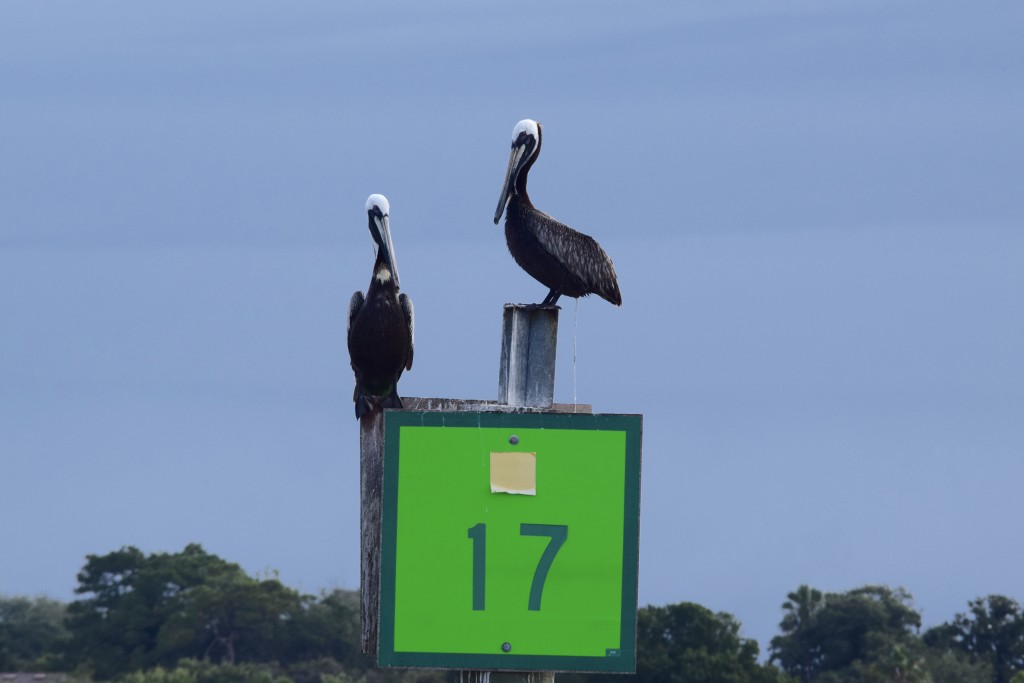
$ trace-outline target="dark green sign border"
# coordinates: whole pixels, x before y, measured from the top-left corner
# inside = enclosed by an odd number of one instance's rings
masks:
[[[446,412],[397,411],[388,410],[384,416],[385,455],[383,469],[381,588],[378,666],[390,667],[529,671],[634,673],[636,665],[636,624],[639,546],[640,475],[642,415],[547,413]],[[626,434],[621,623],[621,649],[617,655],[604,657],[413,652],[396,652],[394,647],[395,619],[396,551],[400,428],[404,426],[592,430],[620,431]]]

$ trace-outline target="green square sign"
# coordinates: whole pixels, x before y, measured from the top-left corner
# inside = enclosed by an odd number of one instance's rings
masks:
[[[504,670],[631,672],[635,671],[641,416],[543,413],[408,412],[387,411],[385,427],[379,665],[386,666]]]

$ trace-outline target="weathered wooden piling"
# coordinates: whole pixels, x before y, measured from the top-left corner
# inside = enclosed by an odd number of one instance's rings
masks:
[[[383,411],[374,410],[360,418],[360,535],[361,539],[360,556],[360,590],[361,648],[365,655],[376,656],[378,644],[379,624],[379,606],[381,547],[381,514],[384,444],[383,433]]]

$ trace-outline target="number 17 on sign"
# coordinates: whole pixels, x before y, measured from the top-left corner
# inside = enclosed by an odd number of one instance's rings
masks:
[[[551,539],[539,560],[532,582],[529,595],[528,610],[540,611],[544,585],[556,555],[568,538],[568,525],[531,524],[523,523],[520,527],[520,536],[547,536]],[[474,612],[486,610],[486,523],[479,523],[468,530],[468,536],[473,542],[473,563],[472,603]]]

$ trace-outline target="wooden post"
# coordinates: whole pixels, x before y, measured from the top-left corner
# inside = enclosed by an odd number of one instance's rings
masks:
[[[379,623],[379,600],[382,486],[384,449],[383,428],[383,411],[375,410],[360,419],[360,521],[361,543],[360,577],[361,644],[363,654],[376,657],[378,645]]]
[[[458,683],[553,683],[556,675],[552,672],[515,672],[483,671],[459,671]]]

